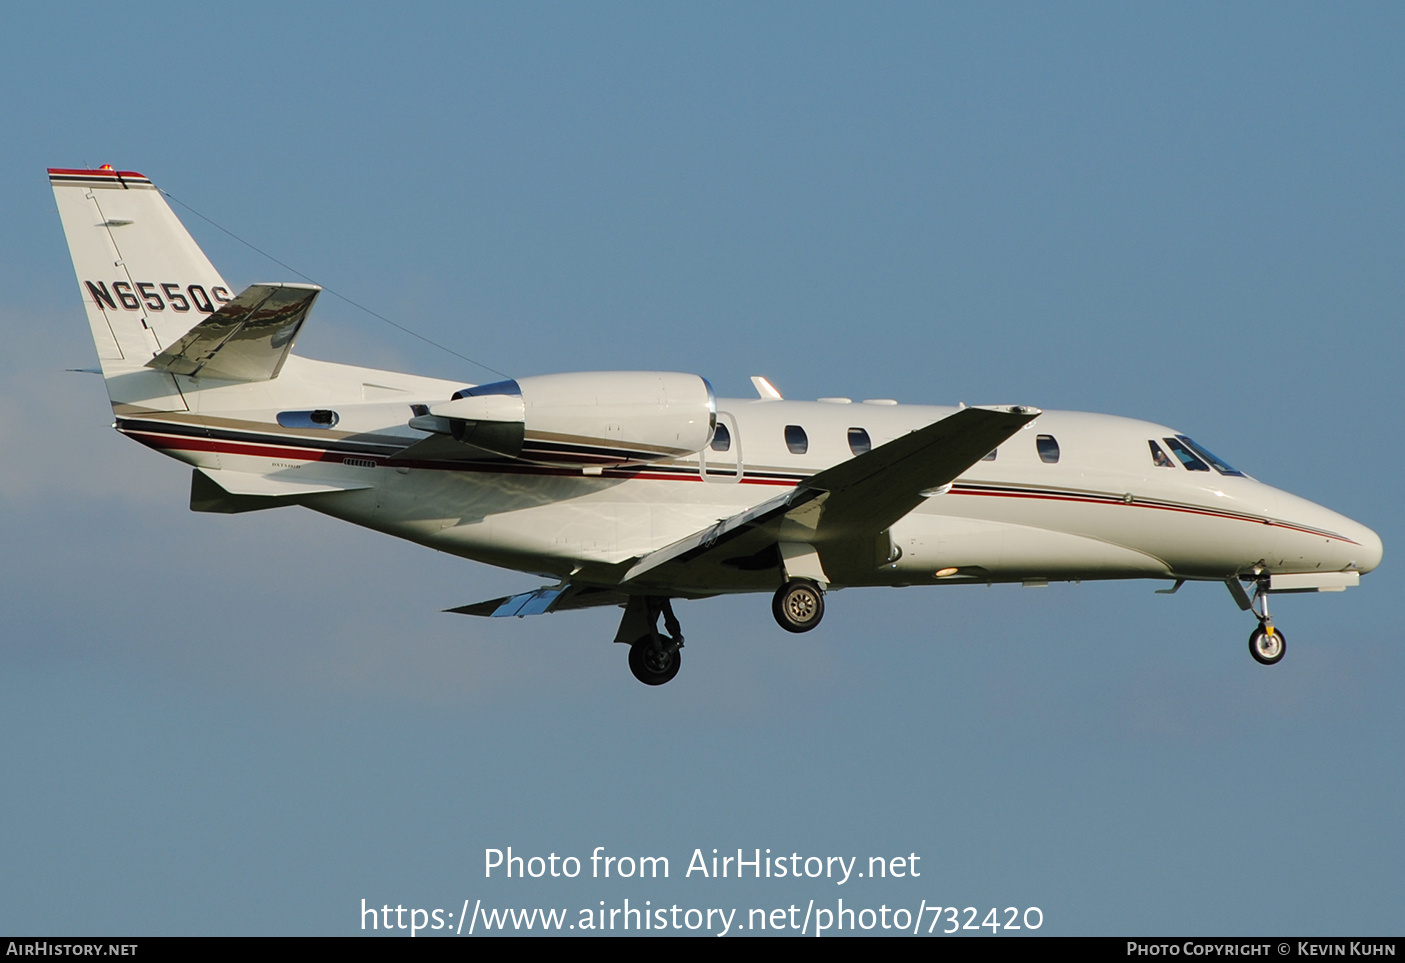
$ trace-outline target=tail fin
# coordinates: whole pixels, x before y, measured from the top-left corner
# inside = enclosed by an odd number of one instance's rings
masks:
[[[106,167],[96,170],[52,169],[48,171],[105,380],[115,409],[158,411],[185,410],[187,406],[173,374],[146,366],[201,321],[234,298],[227,285],[169,207],[159,191],[141,174]]]

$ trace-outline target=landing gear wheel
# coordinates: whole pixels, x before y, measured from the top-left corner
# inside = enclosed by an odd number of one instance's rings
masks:
[[[1251,635],[1249,641],[1249,647],[1252,657],[1262,665],[1274,665],[1284,657],[1286,646],[1283,633],[1275,627],[1261,623]]]
[[[815,583],[802,580],[793,580],[782,585],[774,595],[772,608],[775,619],[782,628],[793,633],[803,633],[815,628],[820,622],[824,613],[823,593]]]
[[[672,680],[678,673],[681,662],[681,653],[665,642],[662,647],[656,645],[652,636],[645,636],[631,645],[628,659],[631,672],[642,683],[653,686],[663,685]]]

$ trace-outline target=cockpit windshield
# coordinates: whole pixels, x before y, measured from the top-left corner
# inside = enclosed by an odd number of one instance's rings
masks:
[[[1185,435],[1175,436],[1194,452],[1214,467],[1216,471],[1223,475],[1243,477],[1244,473],[1234,468],[1202,446],[1198,444]]]
[[[1163,439],[1166,445],[1181,462],[1186,469],[1193,471],[1210,471],[1209,466],[1203,461],[1187,446],[1180,441],[1176,438],[1167,437]]]

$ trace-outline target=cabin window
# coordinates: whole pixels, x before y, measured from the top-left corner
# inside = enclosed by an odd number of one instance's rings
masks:
[[[980,459],[982,461],[995,461],[998,453],[998,448],[992,450]]]
[[[805,430],[799,425],[788,425],[783,429],[787,447],[792,454],[803,455],[808,451],[808,440]]]
[[[870,436],[864,428],[852,427],[848,429],[848,443],[852,453],[858,455],[868,452],[872,447]]]
[[[730,432],[724,424],[719,423],[715,425],[710,447],[713,451],[722,452],[730,451],[731,443]]]
[[[286,428],[317,428],[324,429],[333,427],[339,422],[339,417],[336,412],[325,409],[306,411],[289,411],[277,413],[276,419],[279,425]]]
[[[1209,466],[1177,438],[1165,438],[1164,441],[1166,445],[1180,461],[1187,470],[1196,471],[1210,471]]]
[[[1041,434],[1036,437],[1036,445],[1039,456],[1042,461],[1049,464],[1058,463],[1060,456],[1059,444],[1052,435]]]
[[[1147,440],[1150,450],[1153,463],[1158,467],[1174,468],[1174,464],[1155,440]]]
[[[1178,435],[1177,438],[1189,448],[1212,466],[1222,475],[1236,476],[1243,477],[1243,473],[1235,469],[1227,463],[1185,435]]]

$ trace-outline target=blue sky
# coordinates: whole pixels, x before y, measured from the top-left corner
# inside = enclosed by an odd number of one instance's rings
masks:
[[[0,353],[0,601],[0,929],[12,933],[358,933],[360,901],[457,909],[464,899],[575,907],[623,899],[747,907],[850,897],[859,905],[1041,906],[1047,934],[1398,934],[1402,898],[1401,629],[1388,604],[1398,584],[1402,306],[1403,12],[1394,5],[409,5],[244,6],[133,5],[11,9],[0,37],[0,162],[13,178],[1,234],[0,317],[12,350]],[[1372,525],[1386,542],[1385,563],[1355,591],[1279,602],[1289,656],[1267,671],[1244,651],[1251,624],[1218,586],[1156,597],[1152,583],[849,591],[831,597],[822,629],[784,638],[761,595],[679,605],[690,643],[679,679],[654,691],[629,678],[609,611],[486,623],[439,611],[538,584],[293,509],[226,518],[187,512],[188,471],[115,435],[98,379],[64,372],[95,360],[44,168],[106,164],[145,172],[174,197],[335,291],[512,375],[619,368],[694,370],[730,396],[764,373],[790,398],[842,395],[934,403],[1021,403],[1140,416],[1182,428],[1249,473]],[[808,882],[484,880],[484,848],[522,852],[667,854],[679,872],[694,848],[923,857],[924,877],[844,889]],[[333,298],[322,298],[298,348],[311,356],[474,381],[483,373]],[[176,210],[234,285],[289,276],[177,205]]]

